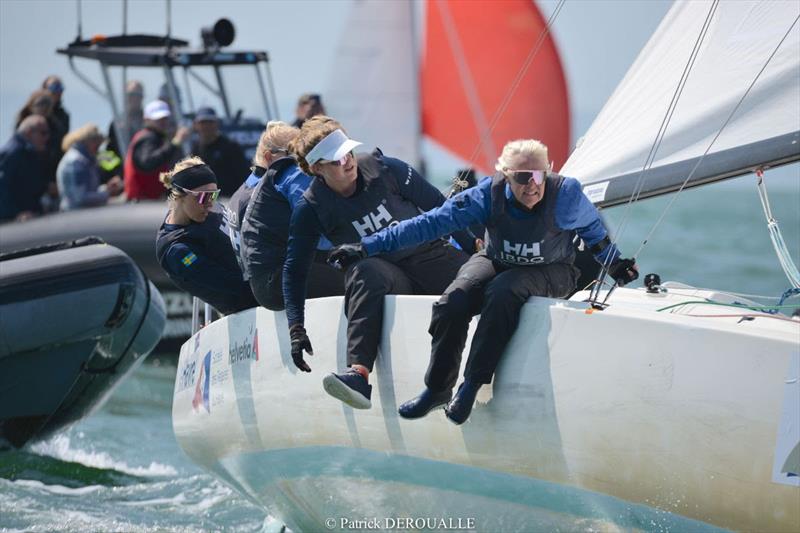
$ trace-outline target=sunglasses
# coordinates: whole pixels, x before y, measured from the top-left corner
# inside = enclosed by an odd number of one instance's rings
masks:
[[[210,204],[217,200],[221,192],[220,189],[209,191],[195,191],[186,189],[177,185],[173,185],[173,187],[185,193],[193,195],[197,200],[198,204],[202,205],[209,201]]]
[[[353,152],[349,152],[339,159],[334,161],[322,160],[319,161],[320,163],[335,166],[344,166],[353,155]]]
[[[511,177],[516,184],[523,185],[527,185],[532,179],[536,185],[541,185],[546,177],[547,171],[543,170],[522,170],[506,169],[505,173]]]

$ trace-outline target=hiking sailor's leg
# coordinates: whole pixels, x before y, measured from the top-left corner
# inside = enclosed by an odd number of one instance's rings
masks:
[[[431,322],[429,329],[432,338],[430,362],[425,377],[425,385],[434,391],[450,390],[455,386],[468,331],[469,324],[473,316],[480,312],[486,285],[496,274],[492,261],[483,255],[474,255],[460,270],[456,278],[445,291],[441,298],[433,306]]]
[[[430,361],[425,377],[426,388],[416,397],[402,404],[398,411],[403,418],[420,418],[435,408],[445,405],[450,399],[457,378],[470,320],[480,309],[485,282],[495,274],[491,261],[483,256],[474,256],[461,267],[457,276],[434,305],[429,332],[432,336],[432,348]]]
[[[518,325],[521,308],[531,295],[541,296],[562,297],[573,291],[576,278],[576,269],[571,265],[558,263],[548,265],[524,267],[515,267],[501,273],[490,282],[487,287],[480,318],[472,343],[465,371],[465,378],[483,384],[490,384],[498,362]]]
[[[350,268],[345,277],[345,313],[348,319],[348,348],[347,357],[348,367],[356,364],[364,366],[371,372],[376,357],[382,329],[384,301],[385,294],[413,294],[412,283],[399,267],[380,258],[375,257],[361,260]]]

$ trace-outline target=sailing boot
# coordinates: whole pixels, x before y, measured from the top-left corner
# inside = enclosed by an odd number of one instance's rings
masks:
[[[467,379],[460,385],[454,398],[449,402],[445,408],[445,415],[449,420],[458,425],[463,424],[469,417],[474,404],[477,393],[482,384]]]
[[[404,403],[399,407],[398,412],[401,417],[408,419],[415,419],[423,417],[429,413],[433,409],[446,405],[450,400],[453,392],[449,389],[442,391],[436,392],[426,387],[423,392],[416,397]]]
[[[368,384],[367,379],[356,370],[351,369],[342,374],[331,373],[323,378],[323,387],[328,394],[350,406],[357,409],[367,409],[371,408],[371,394],[372,386]]]

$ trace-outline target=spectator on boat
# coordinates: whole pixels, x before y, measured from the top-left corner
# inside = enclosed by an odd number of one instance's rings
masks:
[[[45,173],[47,143],[49,138],[49,128],[45,116],[34,114],[23,119],[18,126],[14,135],[0,150],[0,221],[16,220],[21,221],[39,215],[43,212],[42,197],[48,188],[48,179]]]
[[[61,193],[61,210],[67,210],[104,205],[108,202],[110,197],[119,195],[122,191],[123,185],[122,179],[118,176],[114,176],[105,184],[101,184],[100,173],[96,158],[99,149],[105,138],[95,124],[87,124],[82,127],[67,134],[63,140],[62,147],[65,153],[57,169],[57,178],[59,189]]]
[[[444,405],[447,418],[460,425],[469,417],[479,387],[491,382],[497,364],[517,326],[522,306],[530,296],[566,297],[572,293],[579,273],[573,265],[575,254],[573,239],[576,232],[591,249],[597,261],[609,264],[611,277],[621,286],[639,277],[633,259],[621,259],[619,251],[612,243],[595,207],[583,193],[579,181],[551,173],[547,147],[537,140],[517,140],[506,144],[497,163],[495,176],[485,178],[476,186],[454,196],[440,207],[362,238],[360,243],[343,246],[331,252],[332,259],[347,262],[404,249],[477,223],[486,225],[485,248],[470,258],[433,308],[430,332],[432,336],[431,360],[425,377],[425,388],[420,395],[400,406],[399,414],[406,418],[420,418],[434,408]],[[472,343],[462,383],[451,400],[452,389],[456,383],[469,323],[475,314],[481,315]]]
[[[169,135],[171,111],[165,102],[157,100],[148,104],[144,111],[145,127],[136,133],[130,143],[126,155],[124,169],[124,188],[128,200],[154,199],[162,197],[164,190],[159,181],[159,174],[166,171],[182,156],[182,144],[190,135],[189,129],[185,127],[179,128],[170,140]]]
[[[47,120],[49,135],[48,143],[43,154],[43,171],[48,180],[46,195],[42,197],[42,209],[47,212],[57,210],[58,192],[55,177],[56,168],[60,159],[63,154],[60,147],[60,143],[66,131],[61,123],[53,114],[55,100],[52,93],[45,89],[40,89],[33,92],[24,106],[18,113],[15,128],[18,128],[24,119],[32,115],[41,115]],[[58,142],[53,141],[57,138]]]
[[[113,152],[120,158],[124,151],[120,147],[120,142],[129,143],[135,134],[144,127],[144,118],[143,103],[144,91],[142,83],[136,80],[131,80],[127,82],[125,89],[125,99],[124,122],[122,131],[123,137],[121,140],[117,138],[117,130],[114,120],[110,123],[108,131],[108,141],[106,146],[106,150]]]
[[[296,109],[296,118],[292,125],[298,128],[301,128],[304,122],[314,116],[327,114],[321,101],[321,97],[319,94],[311,93],[305,93],[299,98]]]
[[[63,106],[62,96],[65,88],[62,81],[58,76],[50,75],[43,81],[42,88],[50,92],[53,98],[52,118],[56,121],[60,127],[58,131],[51,135],[51,141],[56,147],[61,147],[64,136],[70,131],[70,116]]]
[[[197,133],[197,140],[191,144],[191,153],[201,157],[217,176],[223,196],[230,197],[243,182],[249,173],[249,164],[241,146],[220,132],[220,121],[212,107],[200,107],[197,112],[194,119],[194,129]]]
[[[316,176],[292,214],[286,261],[283,272],[283,288],[291,340],[293,362],[303,371],[312,370],[303,359],[303,350],[312,353],[311,343],[304,327],[304,304],[308,273],[320,237],[324,236],[335,245],[359,242],[362,237],[443,204],[444,196],[405,162],[383,155],[379,150],[354,157],[353,150],[362,144],[348,138],[339,122],[320,114],[305,122],[299,136],[290,143],[290,150],[305,173]],[[345,313],[348,319],[347,372],[328,374],[322,381],[328,393],[353,407],[365,409],[371,407],[371,389],[368,379],[376,358],[382,326],[385,294],[442,294],[468,256],[440,239],[433,238],[414,248],[352,262],[345,269]]]
[[[282,273],[289,234],[289,224],[292,212],[313,179],[301,171],[296,162],[288,153],[288,144],[300,134],[298,129],[283,122],[270,122],[261,138],[256,152],[254,177],[261,168],[263,178],[256,180],[247,208],[241,219],[241,251],[246,275],[249,279],[254,294],[260,305],[270,310],[283,310]],[[317,245],[311,264],[306,291],[306,298],[314,298],[344,294],[344,274],[326,263],[327,253],[332,245],[323,237]],[[252,175],[243,187],[251,181]]]
[[[169,193],[169,211],[158,232],[156,246],[156,252],[159,263],[170,279],[180,288],[208,303],[224,314],[234,313],[257,305],[249,285],[244,279],[236,255],[226,231],[222,213],[214,207],[214,203],[220,193],[214,173],[199,157],[188,157],[177,163],[172,170],[161,174],[160,181]]]

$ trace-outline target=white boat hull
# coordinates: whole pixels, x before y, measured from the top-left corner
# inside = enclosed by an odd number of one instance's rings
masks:
[[[678,302],[699,299],[683,290],[659,295],[620,288],[606,311],[589,312],[579,293],[571,302],[533,297],[524,308],[519,327],[501,361],[493,385],[483,387],[470,420],[463,426],[452,425],[439,410],[415,422],[400,419],[396,407],[421,391],[431,345],[427,329],[433,297],[387,297],[381,350],[373,377],[372,410],[353,410],[326,395],[320,382],[326,373],[346,367],[346,336],[341,297],[307,301],[307,324],[316,355],[307,358],[314,372],[301,374],[291,362],[285,315],[257,308],[214,322],[188,341],[181,350],[173,408],[174,433],[186,453],[295,530],[404,528],[399,519],[451,520],[451,528],[491,531],[562,529],[650,529],[693,530],[711,526],[749,530],[800,531],[800,480],[780,470],[798,473],[791,456],[800,441],[798,365],[800,358],[800,322],[772,319],[704,318],[686,315],[708,313],[708,306],[679,306],[674,313],[654,311]],[[442,524],[417,522],[425,529],[443,529]]]

